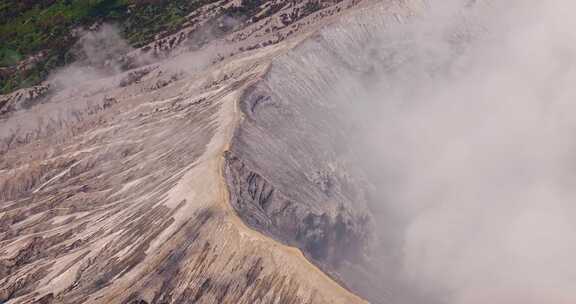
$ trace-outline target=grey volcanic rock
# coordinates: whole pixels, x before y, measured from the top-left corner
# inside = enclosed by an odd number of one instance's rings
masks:
[[[0,116],[16,111],[23,108],[27,108],[31,106],[49,93],[50,88],[49,84],[43,84],[33,87],[19,90],[10,94],[6,95],[0,96]]]
[[[377,303],[385,302],[389,296],[389,290],[376,287],[382,275],[374,264],[372,251],[381,244],[373,215],[381,202],[373,199],[374,186],[363,167],[366,162],[356,152],[366,150],[353,144],[362,141],[354,139],[363,123],[355,117],[365,117],[371,106],[358,104],[370,83],[359,84],[357,79],[368,78],[387,61],[374,58],[370,51],[387,27],[396,24],[409,16],[411,9],[382,5],[359,11],[323,29],[288,53],[274,59],[264,79],[248,89],[241,99],[242,121],[233,138],[230,150],[226,155],[226,174],[231,194],[231,204],[247,224],[285,243],[299,248],[322,269],[353,290]],[[390,283],[389,288],[397,288]]]
[[[285,70],[276,69],[277,65],[288,64],[281,61],[273,66],[266,79],[250,89],[242,100],[241,108],[245,114],[243,122],[237,131],[227,158],[229,182],[233,187],[232,204],[248,223],[289,243],[298,245],[317,260],[331,264],[338,263],[345,254],[352,258],[360,258],[363,247],[370,239],[370,217],[367,209],[365,195],[362,191],[365,182],[361,176],[354,176],[341,155],[336,153],[345,141],[345,132],[333,126],[342,126],[330,112],[329,108],[312,101],[316,96],[307,92],[299,96],[282,95],[299,92],[290,92],[289,82],[293,80]],[[314,136],[301,136],[307,133]],[[293,86],[300,88],[300,83]]]

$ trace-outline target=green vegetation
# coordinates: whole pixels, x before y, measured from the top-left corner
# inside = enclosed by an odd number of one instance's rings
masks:
[[[22,59],[22,55],[17,51],[11,49],[5,48],[0,48],[0,66],[8,66],[16,64]]]
[[[69,50],[75,41],[71,34],[73,29],[90,25],[99,21],[111,22],[120,26],[125,37],[131,45],[138,47],[152,40],[155,34],[164,30],[176,30],[184,21],[186,15],[213,0],[50,0],[0,0],[0,68],[6,71],[8,67],[13,66],[21,60],[42,51],[46,52],[44,56],[33,68],[24,71],[0,73],[0,93],[6,93],[24,87],[36,84],[44,79],[48,75],[49,71],[72,60]]]

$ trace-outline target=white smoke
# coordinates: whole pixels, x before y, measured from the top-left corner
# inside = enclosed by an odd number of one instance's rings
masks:
[[[121,36],[118,28],[109,24],[102,24],[96,30],[86,31],[80,31],[78,34],[79,38],[72,51],[77,59],[77,61],[66,66],[51,73],[48,81],[59,89],[73,88],[86,83],[114,75],[122,72],[122,64],[123,56],[133,50]]]
[[[378,116],[367,139],[378,144],[378,156],[392,183],[386,190],[387,199],[409,222],[403,234],[403,272],[408,282],[439,297],[430,301],[455,304],[491,303],[495,304],[532,303],[561,304],[576,303],[576,196],[574,185],[576,174],[576,49],[574,10],[576,5],[568,0],[543,1],[494,1],[470,7],[468,1],[440,1],[430,4],[429,15],[392,34],[410,42],[402,48],[405,60],[396,68],[381,75],[379,84],[368,99],[379,101]]]

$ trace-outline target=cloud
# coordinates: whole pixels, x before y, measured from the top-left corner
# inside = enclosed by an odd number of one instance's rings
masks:
[[[123,72],[124,56],[133,50],[121,36],[119,29],[112,25],[108,24],[104,24],[94,31],[82,31],[78,33],[80,38],[72,50],[72,52],[77,61],[61,69],[57,70],[51,74],[48,81],[60,89],[64,89],[77,86],[84,83]]]
[[[401,271],[404,280],[415,289],[420,289],[434,296],[429,302],[460,304],[492,303],[499,304],[522,303],[576,304],[574,285],[576,277],[576,197],[574,189],[576,150],[576,87],[572,86],[576,78],[576,41],[573,30],[576,23],[570,14],[576,7],[571,1],[533,1],[479,2],[472,6],[466,1],[449,1],[429,4],[426,15],[408,24],[387,29],[373,46],[382,60],[374,63],[379,69],[363,99],[370,114],[359,114],[366,122],[362,137],[370,148],[371,162],[376,162],[383,173],[381,197],[406,224],[393,236],[402,244]]]

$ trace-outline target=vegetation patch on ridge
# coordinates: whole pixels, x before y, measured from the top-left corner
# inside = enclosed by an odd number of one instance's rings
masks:
[[[20,88],[36,84],[45,78],[51,70],[73,60],[70,49],[76,40],[72,30],[92,25],[97,22],[111,22],[116,24],[122,29],[123,35],[132,46],[139,47],[152,40],[157,32],[175,30],[185,21],[188,14],[202,6],[215,1],[211,0],[39,0],[1,0],[0,8],[0,95]],[[17,64],[22,64],[22,60],[37,55],[36,61],[27,68],[16,69]]]

